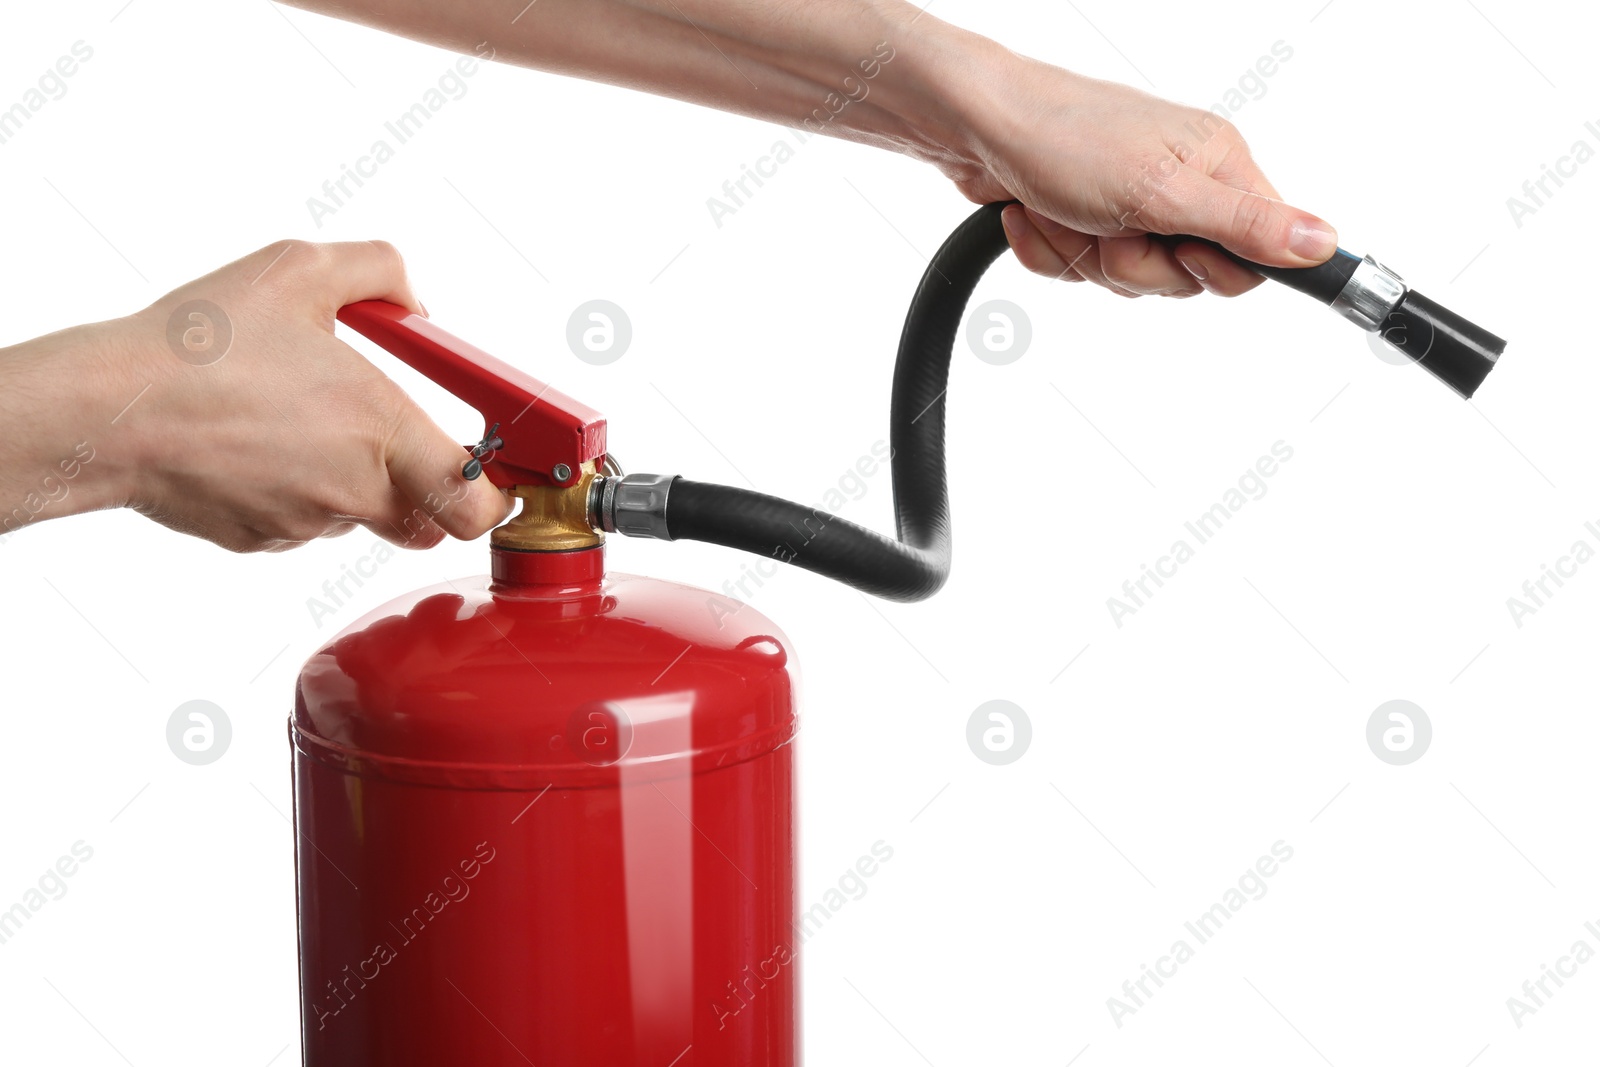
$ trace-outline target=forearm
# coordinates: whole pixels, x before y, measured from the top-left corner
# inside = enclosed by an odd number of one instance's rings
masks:
[[[1324,220],[1282,201],[1221,104],[1206,112],[1024,57],[899,0],[455,0],[280,0],[476,56],[624,86],[898,151],[936,165],[971,202],[1021,201],[1002,215],[1010,245],[1026,267],[1051,278],[1088,279],[1122,295],[1215,293],[1237,296],[1261,279],[1203,240],[1170,248],[1148,234],[1194,235],[1255,263],[1298,268],[1323,262],[1336,251],[1337,235]],[[1286,62],[1294,51],[1279,41],[1261,63]]]
[[[947,24],[907,3],[840,0],[557,0],[469,0],[444,6],[427,0],[287,0],[293,4],[452,49],[542,70],[623,86],[898,151],[935,163],[953,177],[985,163],[979,126],[996,73],[1016,58],[995,43]]]
[[[132,439],[120,416],[140,391],[115,353],[115,330],[110,323],[75,327],[0,350],[0,541],[34,522],[123,505],[133,466]]]

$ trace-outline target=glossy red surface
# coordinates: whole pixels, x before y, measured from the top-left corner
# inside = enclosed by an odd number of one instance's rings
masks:
[[[477,409],[485,420],[485,430],[498,423],[503,446],[483,458],[483,470],[493,484],[505,488],[520,485],[571,484],[579,478],[582,463],[601,459],[606,450],[606,423],[601,414],[448,332],[422,316],[386,301],[370,300],[345,305],[336,317]],[[556,482],[551,473],[557,464],[566,464],[570,472],[564,482]]]
[[[456,580],[403,597],[366,617],[311,658],[301,677],[293,723],[305,1063],[313,1067],[435,1067],[440,1064],[639,1067],[792,1067],[798,1060],[792,673],[784,635],[749,606],[729,615],[726,599],[671,583],[623,575],[599,576],[601,549],[547,554],[496,552],[495,576]]]

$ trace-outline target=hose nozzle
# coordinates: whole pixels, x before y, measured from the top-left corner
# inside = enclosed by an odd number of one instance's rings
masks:
[[[1162,238],[1170,246],[1191,241],[1209,245],[1249,270],[1319,300],[1369,332],[1374,333],[1464,397],[1469,398],[1492,370],[1507,342],[1409,288],[1402,277],[1370,256],[1359,257],[1340,248],[1324,263],[1308,268],[1285,268],[1262,265],[1245,259],[1213,241],[1187,236]]]
[[[1358,261],[1330,305],[1346,318],[1379,337],[1465,398],[1470,398],[1489,373],[1507,342],[1411,289],[1399,275],[1369,256]],[[1338,256],[1329,262],[1343,270]]]
[[[1493,368],[1507,345],[1504,340],[1415,291],[1407,291],[1375,332],[1385,341],[1465,398],[1471,398]]]

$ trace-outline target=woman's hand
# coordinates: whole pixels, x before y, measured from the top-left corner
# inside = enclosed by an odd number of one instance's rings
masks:
[[[1173,249],[1145,234],[1187,234],[1216,241],[1247,259],[1274,266],[1305,267],[1325,261],[1338,246],[1334,229],[1318,217],[1284,203],[1256,163],[1237,128],[1214,113],[1170,103],[1133,88],[1093,79],[1019,56],[982,39],[944,27],[962,41],[970,72],[962,84],[987,86],[980,101],[953,104],[965,117],[950,154],[936,161],[971,201],[984,203],[1017,198],[1025,207],[1009,207],[1002,216],[1011,246],[1022,263],[1037,273],[1066,280],[1090,280],[1125,296],[1155,294],[1184,297],[1204,290],[1232,297],[1255,287],[1262,279],[1206,245],[1188,241]]]
[[[505,519],[511,502],[485,479],[463,480],[464,449],[436,426],[392,381],[332,334],[336,313],[346,302],[382,298],[421,312],[396,250],[384,242],[329,244],[286,241],[264,248],[178,289],[131,317],[67,330],[0,353],[0,417],[35,455],[9,457],[0,480],[25,493],[44,477],[66,488],[35,516],[45,518],[102,507],[127,506],[158,522],[236,551],[278,551],[362,525],[398,546],[428,548],[448,534],[470,540]],[[57,455],[78,457],[71,482],[50,469]]]

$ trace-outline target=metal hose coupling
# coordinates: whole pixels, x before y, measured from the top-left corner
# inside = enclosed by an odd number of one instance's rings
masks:
[[[1378,332],[1389,315],[1397,309],[1407,292],[1406,284],[1400,275],[1368,255],[1362,258],[1332,303],[1333,309],[1368,332]]]
[[[588,499],[589,521],[596,530],[628,536],[672,540],[667,524],[667,510],[669,491],[679,476],[634,473],[596,478],[591,485]]]

